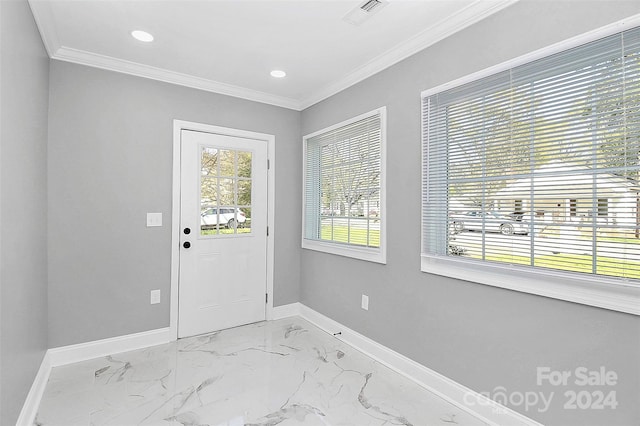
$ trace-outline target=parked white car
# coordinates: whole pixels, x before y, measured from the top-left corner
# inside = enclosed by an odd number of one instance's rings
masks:
[[[230,229],[233,229],[239,226],[241,227],[246,221],[246,215],[240,208],[236,208],[234,213],[234,207],[223,207],[219,208],[208,208],[201,213],[201,228],[206,229],[213,228],[217,226],[224,226]]]
[[[516,221],[506,216],[502,216],[494,212],[470,211],[466,213],[454,215],[450,217],[451,229],[453,232],[458,233],[464,230],[475,231],[482,231],[483,229],[487,232],[498,232],[504,235],[521,234],[527,235],[530,231],[528,222],[522,221]]]

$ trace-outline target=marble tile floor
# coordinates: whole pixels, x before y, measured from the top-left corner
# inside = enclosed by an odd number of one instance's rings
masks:
[[[382,365],[302,319],[296,317],[275,321],[262,322],[177,341],[171,343],[53,368],[37,414],[35,425],[50,426],[154,425],[163,426],[200,426],[379,425],[481,425],[485,423]]]

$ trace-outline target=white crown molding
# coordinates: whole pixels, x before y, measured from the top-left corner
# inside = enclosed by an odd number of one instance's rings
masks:
[[[305,99],[295,99],[271,94],[160,68],[68,47],[61,45],[56,31],[54,15],[48,0],[29,0],[30,6],[45,46],[50,58],[156,80],[215,93],[300,111],[333,95],[383,70],[457,32],[517,2],[519,0],[477,0],[465,8],[441,21],[405,42],[401,43],[340,79],[314,92]]]
[[[55,53],[51,58],[54,59],[103,69],[165,82],[230,96],[290,109],[299,110],[300,105],[298,101],[293,99],[232,85],[177,72],[137,63],[108,56],[62,46]]]
[[[60,46],[59,40],[56,29],[54,16],[49,1],[41,0],[28,0],[29,4],[44,45],[49,57],[53,57],[53,56]]]
[[[300,102],[294,99],[275,95],[194,76],[99,54],[72,48],[61,45],[56,31],[54,15],[49,0],[29,0],[29,4],[44,45],[50,58],[132,75],[220,94],[291,109],[300,110]]]
[[[432,45],[465,28],[515,3],[520,0],[498,0],[494,1],[478,0],[472,4],[421,32],[408,40],[397,45],[358,68],[343,78],[328,85],[314,92],[307,98],[301,101],[301,111],[360,82]]]

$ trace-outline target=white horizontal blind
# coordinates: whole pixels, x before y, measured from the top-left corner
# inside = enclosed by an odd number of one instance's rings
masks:
[[[624,32],[423,98],[424,151],[423,156],[423,253],[428,255],[633,279],[640,278],[639,186],[640,158],[640,27]]]
[[[380,247],[381,193],[381,113],[377,111],[372,114],[337,128],[306,139],[305,194],[304,216],[305,221],[304,238],[310,240],[323,241],[344,245],[374,248]]]

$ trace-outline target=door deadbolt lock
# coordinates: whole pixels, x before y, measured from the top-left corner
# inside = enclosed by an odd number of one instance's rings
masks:
[[[190,228],[187,227],[186,229],[185,227],[183,231],[185,235],[189,235],[191,231]]]
[[[187,241],[183,243],[183,247],[186,249],[190,248],[191,247],[191,243]]]

